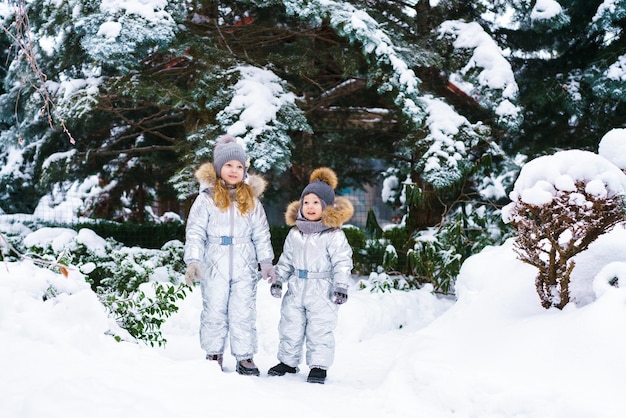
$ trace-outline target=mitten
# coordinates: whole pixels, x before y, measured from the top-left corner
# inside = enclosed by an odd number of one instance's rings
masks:
[[[271,295],[276,298],[281,298],[282,294],[282,283],[279,281],[271,284],[270,291]]]
[[[347,289],[337,287],[337,288],[334,289],[332,301],[336,304],[340,305],[346,302],[348,298]]]
[[[187,267],[187,269],[185,275],[185,281],[188,286],[192,287],[194,281],[199,281],[201,278],[201,269],[199,264],[195,262],[191,262]]]
[[[262,278],[267,280],[270,284],[274,283],[276,280],[276,274],[272,264],[262,264],[261,267],[261,272]]]

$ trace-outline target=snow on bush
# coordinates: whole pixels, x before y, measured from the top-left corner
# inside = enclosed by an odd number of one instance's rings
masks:
[[[561,309],[571,301],[570,288],[571,275],[575,265],[573,257],[584,251],[600,236],[626,219],[624,208],[624,197],[626,193],[626,176],[619,168],[603,157],[592,152],[577,150],[569,150],[537,158],[523,167],[510,195],[512,201],[503,211],[503,219],[517,230],[514,248],[520,259],[538,269],[535,284],[542,306],[546,308],[555,307]]]

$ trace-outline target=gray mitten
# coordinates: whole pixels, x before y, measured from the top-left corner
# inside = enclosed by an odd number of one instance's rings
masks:
[[[347,300],[348,298],[347,289],[336,287],[334,290],[333,295],[332,302],[339,305],[344,304]]]
[[[193,282],[195,281],[199,281],[201,278],[201,269],[199,264],[195,262],[191,262],[187,267],[187,269],[185,275],[185,281],[188,286],[193,287]]]
[[[282,283],[279,281],[271,284],[270,291],[271,295],[276,298],[281,298],[282,294]]]
[[[261,267],[261,272],[262,278],[267,280],[270,284],[274,283],[276,280],[276,274],[272,264],[262,264]]]

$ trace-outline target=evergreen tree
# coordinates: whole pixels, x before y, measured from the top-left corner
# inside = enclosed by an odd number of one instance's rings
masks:
[[[525,118],[520,130],[511,132],[508,141],[502,141],[502,145],[510,152],[520,151],[532,156],[548,153],[555,149],[566,149],[577,148],[595,151],[601,137],[611,128],[623,126],[626,115],[624,80],[626,41],[624,37],[624,18],[626,14],[626,2],[618,0],[570,0],[560,1],[526,2],[522,1],[508,2],[507,8],[514,8],[513,19],[507,22],[490,21],[495,38],[510,49],[509,61],[513,67],[520,86],[520,103],[524,110]]]
[[[509,157],[520,151],[533,155],[551,147],[593,147],[605,128],[623,124],[623,37],[624,1],[482,0],[471,2],[448,0],[369,1],[273,0],[143,2],[140,9],[132,2],[77,0],[3,1],[6,6],[20,5],[30,19],[28,26],[16,26],[23,16],[17,8],[5,7],[6,46],[27,28],[33,50],[4,50],[8,62],[0,102],[2,130],[0,161],[11,169],[0,172],[3,209],[18,210],[14,197],[25,192],[37,197],[70,181],[98,175],[101,183],[92,190],[94,204],[84,212],[107,218],[144,220],[151,200],[176,194],[182,200],[197,192],[190,173],[199,162],[209,159],[216,137],[226,132],[240,137],[249,151],[253,169],[266,173],[272,185],[267,194],[291,200],[304,185],[313,166],[334,166],[344,187],[378,181],[383,168],[401,184],[390,199],[406,211],[411,232],[438,223],[462,195],[475,200],[479,187],[500,176],[498,166],[512,166]],[[41,107],[51,97],[51,122]]]

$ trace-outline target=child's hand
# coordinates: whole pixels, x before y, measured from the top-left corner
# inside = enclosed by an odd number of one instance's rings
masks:
[[[347,289],[341,288],[335,288],[332,299],[333,303],[340,305],[346,303],[348,298]]]
[[[194,262],[191,262],[187,267],[187,269],[185,275],[185,281],[188,286],[193,287],[193,282],[195,281],[199,281],[201,278],[201,269],[199,264]]]
[[[271,295],[276,298],[281,298],[282,294],[282,283],[279,281],[271,284],[270,291]]]
[[[267,280],[270,284],[274,283],[276,280],[276,274],[272,264],[262,264],[261,266],[261,270],[262,278]]]

